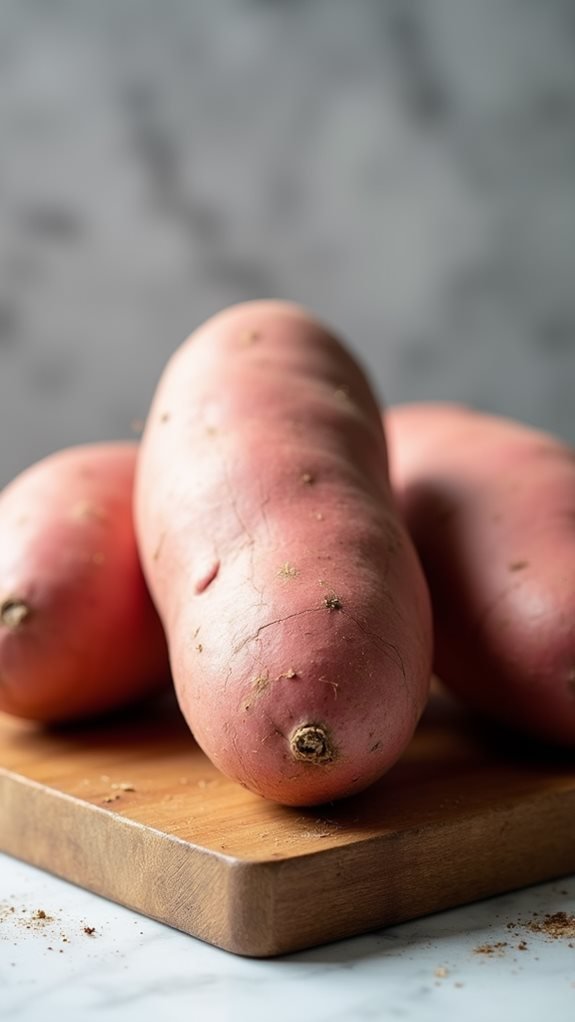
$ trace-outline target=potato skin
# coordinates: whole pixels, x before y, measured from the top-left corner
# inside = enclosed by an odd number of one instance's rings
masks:
[[[336,799],[366,787],[395,762],[410,739],[426,699],[430,674],[431,630],[428,594],[413,547],[393,507],[387,475],[385,441],[376,402],[358,365],[328,331],[295,306],[257,301],[225,310],[202,327],[173,355],[158,386],[142,441],[136,483],[136,523],[145,574],[168,635],[173,676],[181,708],[199,744],[220,770],[258,794],[286,804],[310,804]]]
[[[132,496],[137,446],[132,443],[82,445],[53,454],[22,473],[0,493],[0,711],[44,722],[64,721],[110,710],[146,695],[170,681],[167,649],[161,625],[148,593],[140,566],[132,521]]]
[[[435,625],[436,671],[447,686],[471,706],[489,716],[537,738],[571,746],[575,744],[575,453],[555,438],[506,419],[475,412],[458,405],[422,404],[389,408],[384,417],[389,443],[392,484],[422,561],[431,591]]]

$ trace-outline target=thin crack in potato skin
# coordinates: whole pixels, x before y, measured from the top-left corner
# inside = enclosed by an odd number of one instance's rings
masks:
[[[247,644],[258,640],[263,631],[272,626],[285,623],[293,618],[297,618],[309,614],[317,613],[322,608],[314,607],[308,607],[290,614],[277,618],[259,625],[255,633],[241,640],[239,644],[234,647],[232,653],[233,656],[237,655],[244,647]]]

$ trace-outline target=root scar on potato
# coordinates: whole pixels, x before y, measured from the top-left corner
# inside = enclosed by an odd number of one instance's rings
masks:
[[[316,765],[325,765],[332,762],[336,759],[336,753],[328,732],[324,725],[318,724],[306,724],[297,728],[290,737],[290,750],[294,759]]]
[[[1,603],[0,608],[0,622],[9,629],[15,630],[21,626],[29,617],[31,613],[31,608],[25,601],[17,598],[8,598]]]

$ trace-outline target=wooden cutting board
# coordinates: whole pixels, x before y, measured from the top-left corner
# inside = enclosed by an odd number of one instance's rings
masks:
[[[47,730],[0,715],[0,849],[93,891],[235,953],[265,957],[315,945],[575,871],[575,759],[528,746],[501,734],[488,736],[441,696],[435,696],[407,753],[396,767],[368,792],[341,803],[310,809],[291,809],[270,804],[220,776],[198,749],[170,698],[140,711],[89,725]]]

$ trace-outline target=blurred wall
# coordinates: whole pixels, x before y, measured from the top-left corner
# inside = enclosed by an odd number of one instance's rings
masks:
[[[575,6],[571,0],[211,0],[0,0],[0,485],[35,458],[66,444],[130,434],[132,420],[143,417],[165,359],[195,325],[222,306],[251,297],[283,297],[303,302],[337,326],[364,360],[387,401],[450,397],[501,411],[575,439]]]

